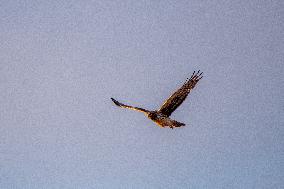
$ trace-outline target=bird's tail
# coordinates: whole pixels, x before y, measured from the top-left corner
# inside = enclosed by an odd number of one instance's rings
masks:
[[[168,125],[164,125],[170,127],[172,129],[176,127],[180,127],[185,126],[185,124],[177,121],[175,120],[170,119],[170,124]]]
[[[185,126],[185,124],[174,120],[174,127],[180,127]]]

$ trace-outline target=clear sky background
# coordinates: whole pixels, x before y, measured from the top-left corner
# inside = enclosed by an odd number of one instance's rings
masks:
[[[75,188],[186,188],[202,189],[237,188],[277,189],[284,188],[284,76],[284,32],[284,1],[262,1],[258,0],[244,1],[213,0],[207,1],[125,1],[91,0],[81,1],[45,1],[5,0],[0,2],[0,185],[2,189]],[[157,109],[170,94],[176,90],[195,69],[204,71],[204,77],[186,100],[171,117],[177,120],[186,123],[186,127],[172,130],[160,128],[140,113],[118,108],[110,101],[111,96],[122,102],[150,109]]]

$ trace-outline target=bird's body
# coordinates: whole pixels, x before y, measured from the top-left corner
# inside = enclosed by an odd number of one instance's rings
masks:
[[[158,125],[161,127],[166,127],[168,126],[172,128],[177,127],[185,126],[185,124],[183,123],[181,123],[171,119],[167,116],[159,112],[155,111],[154,111],[147,114],[147,117],[153,121]]]
[[[169,118],[169,117],[173,111],[174,112],[177,107],[184,101],[190,92],[195,86],[199,80],[203,77],[202,73],[196,72],[198,73],[193,72],[191,78],[186,81],[181,88],[180,88],[166,100],[159,110],[154,111],[150,111],[143,108],[135,107],[123,104],[112,98],[110,99],[118,106],[124,108],[132,109],[133,110],[143,112],[147,117],[153,121],[158,125],[161,127],[169,127],[171,128],[185,126],[185,124]]]

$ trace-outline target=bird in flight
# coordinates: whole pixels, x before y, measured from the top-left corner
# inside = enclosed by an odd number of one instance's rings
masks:
[[[198,82],[203,76],[202,77],[203,72],[200,73],[200,69],[197,73],[195,70],[189,79],[188,77],[184,84],[169,97],[160,108],[159,110],[152,111],[137,107],[130,106],[119,102],[113,98],[110,99],[114,102],[114,104],[122,108],[125,108],[137,111],[142,112],[150,119],[156,123],[159,126],[163,128],[165,127],[169,127],[172,129],[176,127],[186,126],[184,125],[186,124],[177,121],[170,118],[169,117],[182,103],[186,98],[190,92],[196,85]]]

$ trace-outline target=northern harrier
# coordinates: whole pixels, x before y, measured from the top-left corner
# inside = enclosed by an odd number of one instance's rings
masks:
[[[194,71],[190,78],[187,78],[186,82],[183,84],[181,88],[180,88],[168,98],[160,108],[159,110],[151,111],[142,108],[136,107],[131,106],[123,104],[112,98],[111,99],[116,105],[120,107],[138,111],[145,113],[146,116],[153,121],[158,125],[161,127],[169,127],[171,128],[185,126],[185,124],[169,118],[169,117],[186,98],[190,92],[195,86],[202,77],[203,77],[199,70],[196,74],[195,71]]]

